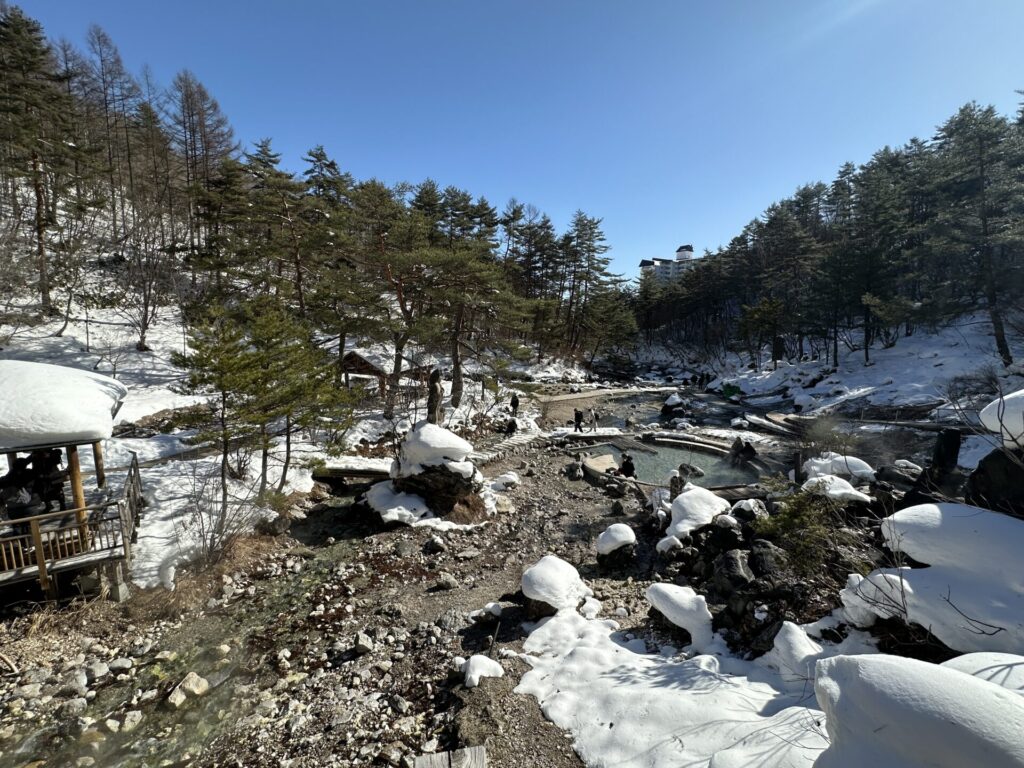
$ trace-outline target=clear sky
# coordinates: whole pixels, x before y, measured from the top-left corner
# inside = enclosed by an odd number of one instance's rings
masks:
[[[418,182],[428,177],[484,195],[500,210],[511,195],[550,214],[561,229],[577,207],[603,219],[615,270],[634,276],[639,258],[671,255],[679,244],[692,243],[698,252],[727,243],[749,220],[805,182],[831,179],[841,162],[865,162],[877,148],[932,136],[937,125],[972,98],[1014,114],[1024,85],[1024,0],[662,0],[658,2],[614,0],[290,0],[172,0],[21,0],[22,9],[42,22],[48,34],[82,44],[88,25],[96,22],[112,36],[129,68],[137,72],[146,63],[164,85],[182,68],[191,69],[219,101],[243,143],[270,136],[289,168],[299,169],[301,154],[318,142],[355,177]]]

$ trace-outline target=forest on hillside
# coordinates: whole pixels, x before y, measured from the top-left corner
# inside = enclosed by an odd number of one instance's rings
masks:
[[[0,15],[0,282],[0,335],[38,316],[59,316],[96,306],[117,307],[136,332],[138,349],[146,349],[147,332],[164,308],[179,306],[193,334],[208,341],[220,326],[230,323],[241,337],[283,350],[301,342],[309,356],[330,348],[339,361],[351,340],[385,342],[394,352],[393,382],[399,380],[410,344],[449,357],[458,395],[465,358],[496,368],[511,355],[591,357],[632,339],[635,327],[625,282],[609,272],[601,220],[578,211],[563,233],[537,208],[511,199],[500,212],[482,196],[428,179],[414,184],[355,179],[318,144],[308,151],[297,174],[283,168],[269,138],[245,149],[235,140],[228,117],[195,75],[184,69],[164,88],[146,70],[137,76],[126,70],[114,41],[98,26],[88,30],[86,52],[64,40],[48,42],[40,25],[13,5]]]
[[[843,164],[833,182],[806,184],[753,220],[724,248],[708,253],[682,278],[669,284],[645,276],[635,297],[638,323],[648,342],[695,344],[712,362],[731,350],[748,353],[753,364],[760,363],[764,348],[773,360],[815,356],[834,363],[848,350],[861,350],[867,364],[873,344],[888,348],[920,328],[932,329],[969,314],[981,314],[991,323],[994,348],[1005,366],[1013,362],[1007,334],[1024,330],[1024,105],[1012,120],[990,107],[969,103],[941,125],[932,140],[911,139],[904,147],[881,149],[864,165]]]
[[[270,138],[242,148],[214,97],[191,71],[183,70],[166,86],[126,70],[113,40],[97,26],[89,29],[85,52],[65,40],[48,41],[41,26],[15,6],[5,6],[0,17],[0,338],[38,319],[115,306],[135,332],[138,349],[147,347],[147,332],[163,311],[179,308],[197,348],[214,357],[245,347],[271,361],[286,359],[335,382],[347,344],[381,341],[394,353],[390,382],[395,390],[414,346],[450,360],[457,404],[467,359],[496,371],[511,358],[563,356],[589,361],[644,343],[687,349],[713,367],[727,352],[747,353],[752,360],[815,356],[834,361],[843,351],[893,345],[902,336],[980,312],[992,325],[994,347],[1006,366],[1013,362],[1006,334],[1021,329],[1022,251],[1024,244],[1024,109],[1014,119],[972,102],[942,125],[933,139],[881,150],[864,165],[845,164],[831,183],[809,183],[753,220],[726,247],[707,253],[684,277],[666,284],[648,276],[632,284],[611,273],[600,218],[578,211],[564,233],[540,210],[512,198],[500,211],[482,196],[428,179],[414,184],[355,179],[318,144],[311,147],[297,173],[283,167]]]

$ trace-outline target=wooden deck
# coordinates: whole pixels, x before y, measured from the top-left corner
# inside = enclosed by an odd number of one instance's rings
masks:
[[[92,566],[108,561],[124,560],[130,564],[132,547],[143,503],[141,480],[137,458],[134,453],[120,498],[96,505],[38,515],[0,523],[0,585],[37,578],[46,593],[53,595],[54,591],[51,575]]]

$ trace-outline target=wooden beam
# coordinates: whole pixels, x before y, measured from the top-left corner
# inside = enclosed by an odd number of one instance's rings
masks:
[[[7,452],[6,457],[8,465],[8,470],[9,472],[13,470],[15,461],[17,457],[17,452]]]
[[[428,754],[417,757],[415,761],[415,768],[486,768],[487,763],[485,746],[474,746],[461,749],[451,752]]]
[[[39,581],[45,595],[51,600],[56,599],[55,589],[47,573],[45,554],[38,520],[33,519],[30,524],[30,529],[35,550],[36,561]]]
[[[104,488],[106,479],[102,447],[102,442],[94,442],[92,448],[98,488]]]

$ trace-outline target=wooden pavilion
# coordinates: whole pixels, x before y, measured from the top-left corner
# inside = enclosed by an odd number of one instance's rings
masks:
[[[131,557],[131,548],[143,502],[141,480],[137,458],[133,453],[124,484],[116,492],[108,488],[101,441],[111,436],[113,420],[128,390],[119,382],[98,374],[52,365],[15,361],[0,361],[0,391],[5,396],[0,408],[0,454],[5,455],[8,471],[0,480],[0,585],[37,579],[47,597],[57,597],[57,574],[101,567],[116,598],[121,598]],[[82,447],[91,451],[94,483],[84,482],[80,453]]]

